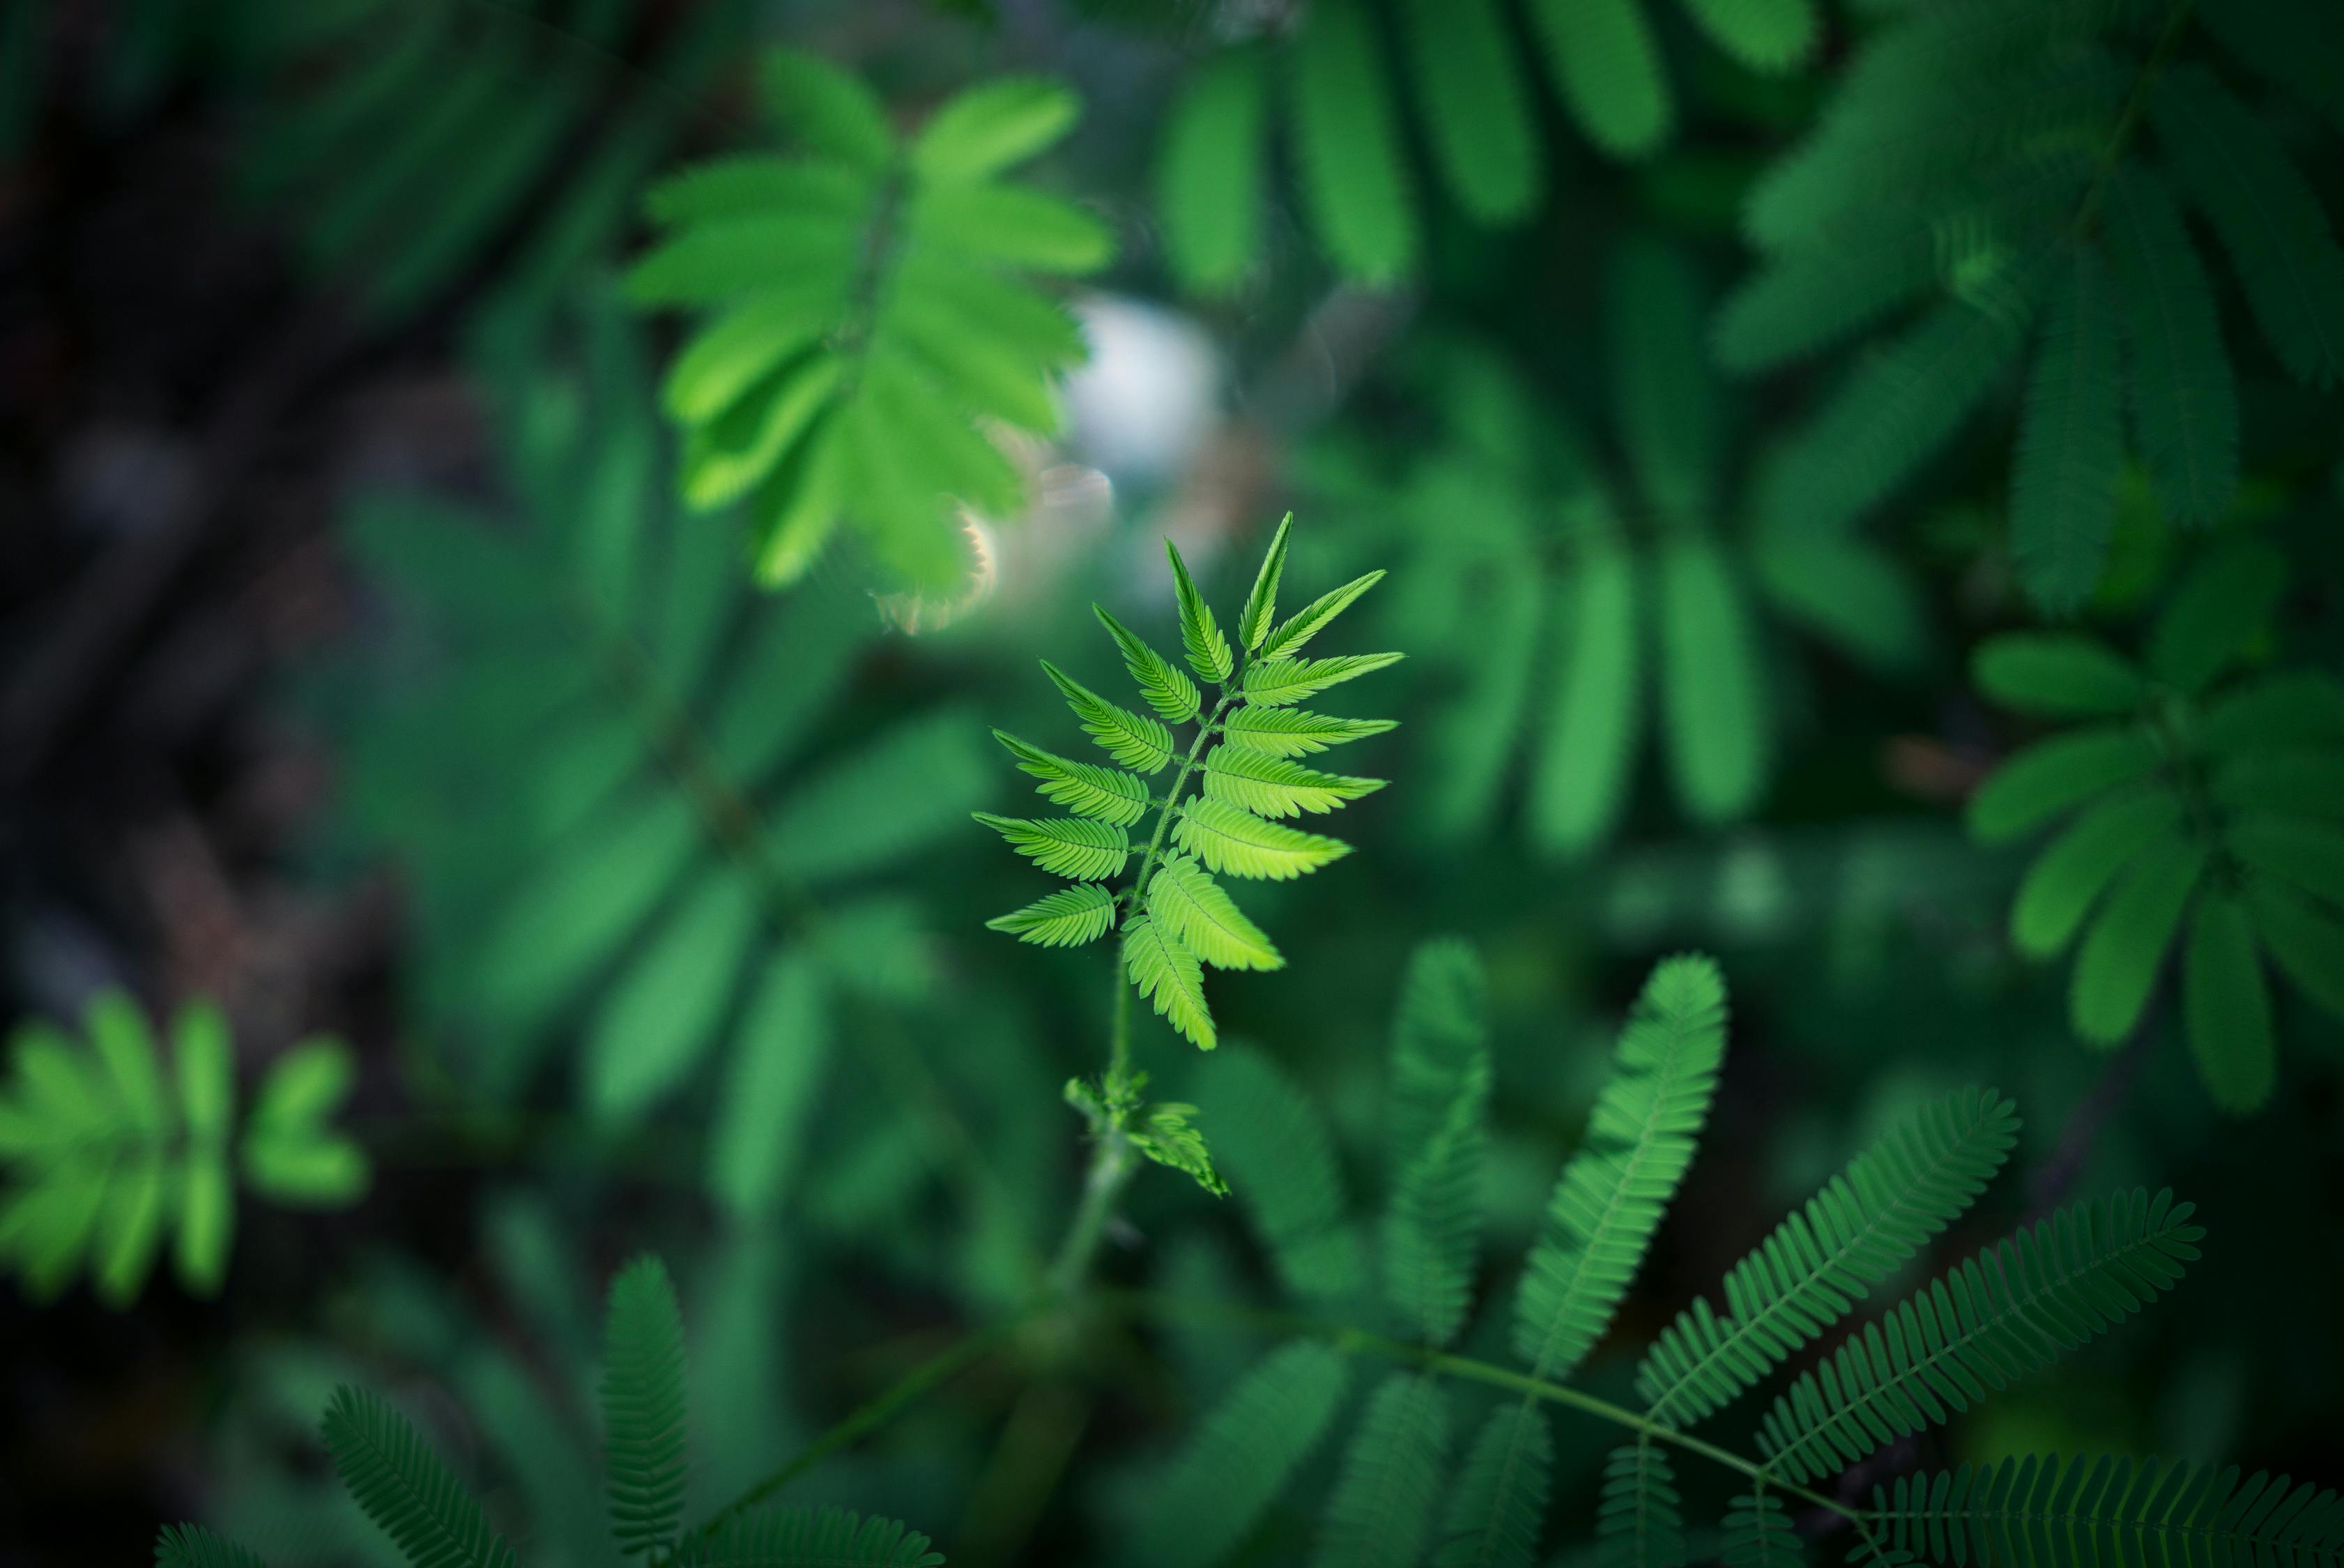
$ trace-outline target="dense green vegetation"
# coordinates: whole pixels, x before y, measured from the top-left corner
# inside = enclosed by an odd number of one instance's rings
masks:
[[[258,1009],[157,961],[107,989],[20,980],[0,1084],[0,1261],[28,1322],[139,1320],[210,1299],[186,1377],[104,1504],[183,1568],[1003,1563],[1786,1568],[1818,1561],[2012,1568],[2344,1568],[2337,1230],[2344,1209],[2344,45],[2319,0],[1345,0],[768,5],[753,0],[220,0],[201,5],[26,0],[0,23],[0,158],[203,127],[220,212],[281,252],[287,313],[328,320],[351,378],[420,362],[460,392],[464,460],[328,463],[313,526],[343,595],[331,640],[245,694],[331,777],[270,865],[313,897],[386,900],[379,972]],[[74,1528],[19,1504],[35,1553]]]

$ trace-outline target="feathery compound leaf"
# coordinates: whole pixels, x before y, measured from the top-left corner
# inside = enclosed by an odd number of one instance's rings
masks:
[[[2203,845],[2178,837],[2157,843],[2138,856],[2093,922],[2077,956],[2070,990],[2070,1023],[2086,1042],[2111,1045],[2127,1037],[2138,1021],[2208,857]]]
[[[1346,1453],[1341,1473],[1322,1517],[1313,1562],[1321,1568],[1410,1568],[1418,1560],[1431,1523],[1448,1445],[1450,1407],[1440,1385],[1430,1375],[1395,1371],[1377,1390]]]
[[[1599,1504],[1597,1531],[1603,1568],[1678,1568],[1687,1560],[1682,1529],[1681,1501],[1666,1452],[1647,1437],[1614,1449],[1607,1460],[1601,1500]]]
[[[1382,1236],[1385,1297],[1409,1330],[1430,1345],[1446,1344],[1460,1327],[1470,1304],[1481,1209],[1480,1179],[1491,1077],[1487,1046],[1486,983],[1473,949],[1454,940],[1425,944],[1411,956],[1396,1012],[1390,1061],[1389,1160],[1393,1183]]]
[[[1440,1124],[1399,1170],[1383,1230],[1383,1276],[1387,1300],[1409,1329],[1429,1345],[1445,1345],[1460,1328],[1470,1307],[1481,1207],[1481,1168],[1487,1136],[1485,1121],[1490,1074],[1484,1062],[1447,1107]]]
[[[352,1499],[390,1538],[416,1568],[517,1568],[511,1548],[491,1530],[485,1513],[405,1418],[372,1392],[344,1386],[337,1389],[323,1421],[324,1442]]]
[[[1265,661],[1283,660],[1291,663],[1333,663],[1337,661],[1301,662],[1294,660],[1311,639],[1366,592],[1377,585],[1388,574],[1380,569],[1369,572],[1318,598],[1278,626],[1259,648],[1259,656]],[[1399,655],[1370,655],[1389,663]]]
[[[1352,719],[1322,715],[1289,707],[1245,706],[1230,711],[1222,726],[1230,742],[1272,755],[1290,757],[1311,754],[1348,742],[1386,733],[1396,727],[1396,721]]]
[[[1758,657],[1746,594],[1714,541],[1696,535],[1670,540],[1660,551],[1658,581],[1662,731],[1677,796],[1690,816],[1711,824],[1737,816],[1751,806],[1764,781],[1766,733]]]
[[[198,1523],[168,1523],[155,1534],[155,1568],[268,1568],[258,1553],[211,1533]]]
[[[1033,157],[1065,137],[1079,116],[1079,101],[1064,86],[1045,77],[1005,77],[977,85],[958,94],[935,111],[913,143],[910,157],[916,174],[954,181],[983,179]]]
[[[1111,703],[1065,674],[1047,661],[1043,661],[1043,668],[1063,694],[1086,731],[1119,764],[1147,774],[1157,773],[1177,755],[1170,732],[1160,723]]]
[[[2051,1568],[2062,1563],[2284,1563],[2298,1568],[2332,1568],[2344,1560],[2344,1500],[2330,1491],[2259,1472],[2241,1482],[2238,1470],[2123,1457],[2051,1456],[2008,1457],[1997,1462],[1902,1477],[1874,1492],[1876,1527],[1891,1552],[1915,1554],[1953,1568],[1969,1560],[2023,1568]]]
[[[2344,257],[2315,195],[2260,121],[2203,67],[2183,63],[2167,70],[2153,88],[2150,110],[2163,147],[2195,200],[2206,211],[2233,263],[2251,308],[2276,358],[2300,381],[2324,388],[2344,376]]]
[[[1129,1130],[1130,1141],[1149,1159],[1188,1175],[1215,1197],[1227,1197],[1230,1189],[1217,1170],[1207,1143],[1190,1119],[1198,1113],[1195,1106],[1180,1102],[1157,1102],[1148,1106],[1137,1125]]]
[[[968,567],[960,509],[1005,516],[1022,505],[1026,481],[979,426],[991,420],[1046,433],[1059,422],[1050,378],[1083,358],[1081,333],[1062,308],[1016,274],[1084,271],[1105,263],[1113,238],[1086,211],[995,177],[1063,135],[1076,111],[1074,97],[1054,83],[1018,77],[981,85],[945,104],[901,157],[884,110],[861,83],[809,56],[783,53],[769,62],[764,81],[776,110],[807,145],[785,157],[736,157],[682,174],[656,187],[648,205],[665,238],[631,270],[628,287],[638,305],[702,308],[717,312],[679,357],[668,390],[669,410],[688,430],[681,488],[695,509],[750,499],[759,576],[785,583],[807,571],[842,522],[864,531],[883,564],[923,589],[965,581]]]
[[[2248,885],[2248,895],[2257,934],[2284,974],[2310,1000],[2334,1018],[2344,1022],[2344,923],[2258,877]]]
[[[2268,1098],[2275,1077],[2275,1050],[2269,995],[2258,955],[2253,927],[2245,909],[2232,893],[2211,887],[2196,902],[2183,970],[2183,994],[2189,1044],[2201,1079],[2218,1106],[2236,1114],[2255,1110]]]
[[[1330,1135],[1317,1107],[1277,1064],[1257,1051],[1239,1047],[1217,1063],[1199,1090],[1219,1157],[1286,1292],[1298,1300],[1347,1305],[1367,1284],[1365,1257],[1349,1207]]]
[[[1673,110],[1667,82],[1640,0],[1530,0],[1528,14],[1545,51],[1550,75],[1574,117],[1597,146],[1616,157],[1637,157],[1657,149],[1670,134]]]
[[[1474,948],[1465,941],[1450,938],[1422,943],[1411,955],[1396,1006],[1389,1057],[1389,1166],[1397,1172],[1442,1129],[1457,1102],[1486,1097],[1489,1067],[1488,981]]]
[[[1855,523],[1942,446],[1992,389],[2026,343],[2034,281],[2031,270],[2020,267],[1974,298],[1954,298],[1941,302],[1903,336],[1858,365],[1785,455],[1783,483],[1800,511],[1822,531]]]
[[[2131,405],[2136,441],[2167,515],[2185,524],[2209,524],[2228,512],[2238,486],[2239,420],[2232,367],[2221,335],[2209,281],[2170,195],[2153,175],[2128,164],[2117,171],[2107,187],[2107,242],[2129,349]]]
[[[1467,212],[1483,223],[1505,223],[1528,215],[1539,194],[1541,158],[1534,117],[1499,0],[1409,0],[1399,9],[1421,120],[1444,180]]]
[[[1130,845],[1125,827],[1086,818],[1013,819],[975,812],[973,818],[1002,834],[1013,847],[1032,858],[1043,869],[1076,881],[1093,882],[1113,878],[1120,874],[1129,858]]]
[[[2113,787],[2151,774],[2160,762],[2152,744],[2132,725],[2107,725],[2081,730],[2040,742],[2013,755],[1972,795],[1966,811],[1971,835],[1990,845],[2012,840],[2053,816]]]
[[[2081,248],[2054,298],[2028,391],[2012,482],[2011,545],[2019,578],[2036,604],[2054,615],[2070,613],[2089,597],[2100,576],[2114,526],[2117,481],[2122,464],[2121,387],[2115,300],[2096,250]]]
[[[1972,658],[1971,674],[1981,693],[2016,712],[2056,716],[2114,716],[2134,713],[2144,700],[2147,686],[2137,670],[2095,638],[2075,633],[2012,632],[1995,637],[1980,645]]]
[[[1299,1340],[1281,1347],[1258,1361],[1213,1410],[1155,1488],[1134,1539],[1135,1555],[1148,1568],[1211,1568],[1243,1541],[1318,1442],[1333,1417],[1348,1381],[1348,1364],[1340,1352],[1327,1345]]]
[[[1386,781],[1328,774],[1235,744],[1227,744],[1213,749],[1206,758],[1203,785],[1207,799],[1226,802],[1259,815],[1277,817],[1292,816],[1304,812],[1325,814],[1382,787]]]
[[[2288,583],[2287,562],[2276,549],[2258,541],[2247,541],[2224,549],[2187,575],[2153,626],[2147,651],[2147,666],[2161,681],[2191,693],[2201,692],[2265,636]]]
[[[1104,609],[1094,604],[1094,613],[1117,642],[1129,673],[1147,702],[1165,720],[1178,723],[1195,719],[1199,710],[1199,696],[1194,683]]]
[[[155,1568],[268,1568],[263,1559],[249,1550],[195,1524],[165,1525],[159,1530],[155,1547]]]
[[[2178,1280],[2203,1231],[2188,1222],[2193,1206],[2137,1189],[2117,1197],[2073,1205],[1973,1258],[1895,1307],[1880,1323],[1868,1325],[1779,1398],[1765,1419],[1758,1442],[1772,1468],[1801,1482],[1860,1462],[1889,1442],[1960,1412],[1995,1389],[2036,1371],[2143,1308]]]
[[[691,1539],[675,1561],[677,1568],[936,1568],[946,1561],[942,1553],[932,1551],[929,1538],[895,1521],[876,1517],[866,1518],[837,1507],[770,1506],[731,1518],[708,1535]]]
[[[1225,800],[1194,796],[1183,802],[1171,827],[1174,840],[1215,872],[1258,879],[1288,880],[1315,870],[1349,853],[1349,846],[1342,842],[1268,821]]]
[[[986,921],[988,928],[1017,936],[1021,940],[1046,946],[1066,946],[1086,944],[1104,935],[1113,925],[1116,906],[1112,895],[1095,884],[1086,884],[1052,894],[1021,909]]]
[[[1386,89],[1371,16],[1363,6],[1339,5],[1309,9],[1289,49],[1293,76],[1292,124],[1305,200],[1318,235],[1339,268],[1353,278],[1373,283],[1391,282],[1412,269],[1418,257],[1414,199],[1402,147],[1396,107]]]
[[[1591,544],[1558,584],[1551,617],[1561,629],[1550,715],[1539,754],[1527,808],[1529,830],[1535,844],[1551,855],[1584,852],[1609,835],[1622,807],[1641,733],[1643,659],[1639,630],[1639,589],[1636,559],[1615,541]]]
[[[1203,993],[1201,973],[1197,957],[1147,915],[1139,915],[1125,926],[1122,947],[1123,960],[1129,979],[1143,998],[1150,1001],[1156,1012],[1201,1049],[1213,1050],[1218,1040]]]
[[[1433,1557],[1434,1568],[1530,1568],[1535,1555],[1551,1485],[1552,1442],[1543,1413],[1535,1401],[1527,1399],[1495,1410],[1480,1431],[1460,1472]]]
[[[1158,150],[1155,174],[1156,207],[1162,219],[1167,257],[1181,284],[1207,295],[1228,291],[1243,278],[1258,253],[1264,197],[1266,123],[1268,95],[1266,61],[1256,50],[1229,51],[1200,66],[1175,98]]]
[[[1250,665],[1244,675],[1244,698],[1248,704],[1265,707],[1285,707],[1309,698],[1330,686],[1356,679],[1397,663],[1403,655],[1397,652],[1370,654],[1339,656],[1322,659],[1268,658]]]
[[[1239,621],[1239,641],[1249,652],[1258,652],[1269,632],[1276,612],[1276,600],[1287,553],[1288,537],[1293,519],[1290,511],[1282,518],[1274,533],[1250,591]]]
[[[1167,555],[1174,574],[1176,596],[1186,658],[1200,680],[1226,684],[1235,670],[1234,652],[1196,585],[1172,541],[1165,540]]]
[[[1228,895],[1192,856],[1175,850],[1165,855],[1150,876],[1146,891],[1148,913],[1157,924],[1203,961],[1220,968],[1267,970],[1283,967],[1284,960],[1268,936],[1237,907]]]
[[[1808,1561],[1804,1543],[1795,1532],[1778,1494],[1761,1490],[1737,1497],[1724,1521],[1723,1557],[1728,1568],[1800,1568]]]
[[[1821,28],[1814,0],[1688,0],[1688,8],[1714,43],[1753,70],[1779,73],[1797,66],[1812,51]]]
[[[2097,900],[2124,867],[2150,845],[2180,833],[2183,824],[2182,802],[2175,792],[2160,790],[2125,792],[2089,807],[2036,858],[2021,882],[2012,907],[2011,934],[2014,946],[2029,957],[2048,958],[2065,947]]]
[[[1639,1370],[1638,1386],[1655,1419],[1681,1427],[1703,1419],[1750,1387],[1846,1312],[1971,1205],[2008,1155],[2019,1125],[2014,1108],[1990,1089],[1971,1088],[1925,1106],[1862,1154],[1726,1275],[1724,1316],[1701,1299],[1662,1334]]]
[[[1591,1116],[1584,1144],[1564,1168],[1549,1202],[1547,1224],[1531,1255],[1517,1301],[1512,1344],[1538,1378],[1561,1380],[1580,1363],[1606,1329],[1695,1152],[1725,1045],[1725,985],[1713,960],[1685,955],[1662,961],[1650,976],[1618,1043],[1613,1066]]]
[[[1063,759],[996,729],[994,736],[1017,758],[1020,769],[1040,781],[1036,788],[1046,798],[1079,814],[1119,828],[1130,825],[1146,814],[1150,797],[1145,782],[1131,774]]]
[[[605,1321],[605,1368],[601,1389],[605,1472],[614,1538],[628,1554],[652,1552],[673,1537],[682,1507],[688,1462],[683,1330],[673,1288],[662,1262],[648,1254],[629,1264],[611,1282]]]

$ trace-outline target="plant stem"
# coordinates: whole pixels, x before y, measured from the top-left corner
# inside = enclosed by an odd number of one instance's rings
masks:
[[[1066,1301],[1082,1288],[1105,1233],[1115,1206],[1137,1166],[1137,1154],[1121,1127],[1110,1126],[1101,1131],[1083,1188],[1082,1197],[1046,1279],[1046,1300]]]
[[[1141,1291],[1102,1292],[1101,1301],[1142,1313],[1220,1318],[1259,1329],[1321,1338],[1347,1354],[1370,1356],[1520,1393],[1526,1397],[1567,1406],[1703,1458],[1846,1519],[1863,1532],[1870,1515],[1815,1492],[1783,1481],[1768,1466],[1629,1409],[1575,1389],[1481,1361],[1409,1344],[1346,1325],[1305,1316]]]
[[[965,1336],[908,1372],[820,1435],[788,1462],[712,1514],[694,1533],[701,1540],[712,1536],[723,1523],[762,1502],[835,1452],[884,1426],[906,1407],[985,1356],[1023,1327],[1030,1314],[1019,1312]]]

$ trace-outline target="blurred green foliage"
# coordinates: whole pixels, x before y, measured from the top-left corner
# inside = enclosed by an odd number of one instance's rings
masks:
[[[214,95],[236,179],[383,342],[444,309],[487,436],[472,470],[343,496],[335,533],[360,608],[347,653],[295,683],[338,776],[309,868],[394,881],[401,936],[368,1156],[327,1128],[328,1068],[247,1185],[297,1201],[420,1189],[430,1219],[359,1209],[299,1322],[236,1327],[194,1511],[274,1563],[924,1560],[925,1537],[810,1509],[919,1520],[956,1563],[1790,1564],[1806,1561],[2344,1566],[2336,1300],[2344,871],[2339,459],[2338,52],[2318,0],[1560,0],[1140,5],[338,5],[312,12],[115,6],[86,94],[40,77],[47,5],[0,24],[0,147],[29,147],[61,116]],[[134,1297],[175,1213],[187,1285],[217,1288],[227,1262],[227,1111],[162,1095],[158,1052],[110,1001],[84,1051],[34,1026],[0,1137],[23,1196],[0,1224],[30,1285]],[[1220,698],[1371,672],[1309,649],[1275,595],[1391,572],[1350,614],[1396,723]],[[1116,767],[1006,743],[1065,818],[1034,818],[983,737],[1067,733],[1063,701]],[[1212,348],[1199,392],[1113,323],[1137,298]],[[1286,823],[1379,782],[1314,766],[1339,741],[1387,780],[1349,845]],[[1203,429],[1166,471],[1117,469],[1105,425]],[[105,1156],[55,1161],[34,1078],[54,1079]],[[681,1259],[688,1319],[654,1265],[620,1271],[606,1339],[580,1303],[645,1250]],[[1068,885],[1036,903],[971,814]],[[751,1492],[785,1511],[694,1537],[681,1523]],[[220,1537],[179,1533],[172,1561],[242,1562]],[[1098,620],[1143,697],[1116,702]]]

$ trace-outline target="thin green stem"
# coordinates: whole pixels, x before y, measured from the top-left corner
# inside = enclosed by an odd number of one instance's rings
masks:
[[[2088,231],[2105,195],[2146,112],[2149,92],[2178,45],[2195,0],[2179,0],[2169,15],[2151,52],[2138,72],[2125,106],[2096,163],[2094,177],[2076,210],[2071,232],[2079,238]]]
[[[694,1533],[700,1540],[711,1537],[728,1521],[766,1501],[833,1454],[883,1427],[908,1406],[985,1356],[1021,1329],[1031,1314],[1019,1313],[967,1334],[917,1366],[817,1437],[793,1458],[712,1514]]]
[[[1084,1184],[1083,1194],[1047,1278],[1046,1295],[1052,1300],[1068,1300],[1082,1288],[1116,1204],[1137,1167],[1137,1156],[1123,1128],[1110,1126],[1102,1130]]]
[[[1784,1481],[1766,1465],[1639,1412],[1567,1386],[1476,1359],[1427,1349],[1336,1322],[1299,1315],[1141,1291],[1102,1293],[1101,1301],[1140,1313],[1218,1318],[1263,1330],[1321,1338],[1346,1353],[1395,1361],[1463,1381],[1474,1381],[1579,1411],[1735,1471],[1756,1482],[1844,1517],[1864,1532],[1870,1515],[1823,1494]]]

